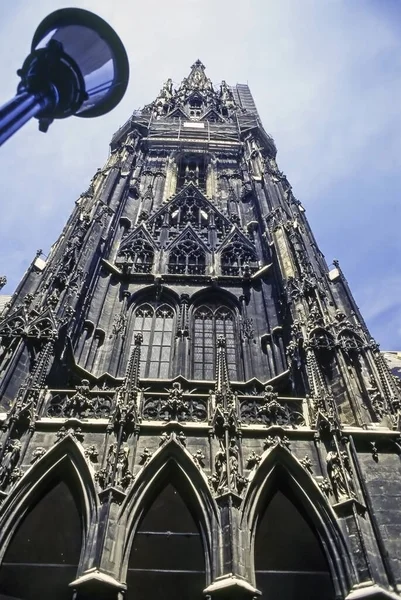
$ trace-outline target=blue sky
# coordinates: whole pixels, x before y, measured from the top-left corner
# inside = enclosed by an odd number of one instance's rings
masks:
[[[295,196],[302,201],[319,244],[328,261],[338,258],[373,335],[385,350],[401,349],[401,37],[401,2],[394,0],[161,0],[137,1],[133,0],[77,0],[75,5],[98,13],[118,31],[130,57],[131,79],[125,98],[111,114],[98,119],[88,120],[73,118],[53,124],[46,135],[40,134],[34,120],[1,148],[2,215],[0,223],[0,274],[6,274],[9,282],[2,292],[10,295],[39,247],[46,253],[60,232],[80,193],[86,189],[93,174],[106,160],[111,136],[134,110],[153,100],[165,79],[171,77],[176,83],[186,76],[193,61],[200,57],[213,81],[248,82],[267,131],[274,137],[278,150],[278,163],[292,184]],[[28,52],[35,27],[50,11],[69,5],[55,0],[42,0],[38,3],[16,0],[3,8],[0,29],[0,75],[2,83],[0,103],[13,95],[18,81],[15,74]]]

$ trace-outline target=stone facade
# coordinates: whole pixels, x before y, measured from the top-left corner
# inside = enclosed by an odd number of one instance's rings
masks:
[[[400,386],[368,331],[337,261],[329,268],[313,237],[303,208],[277,164],[275,143],[263,128],[247,85],[213,87],[199,60],[177,90],[168,79],[156,100],[128,120],[112,139],[110,157],[82,195],[47,260],[38,254],[0,317],[0,376],[1,435],[0,500],[0,598],[202,599],[300,598],[304,599],[398,598],[401,590],[401,487]]]

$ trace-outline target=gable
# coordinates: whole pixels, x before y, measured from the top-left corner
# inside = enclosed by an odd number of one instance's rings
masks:
[[[203,249],[205,253],[210,252],[210,246],[204,242],[197,234],[190,225],[185,228],[183,232],[170,243],[166,248],[166,250],[170,251],[180,243],[182,242],[191,241],[196,243],[199,247]]]
[[[234,226],[228,235],[223,241],[218,250],[220,253],[231,246],[235,245],[240,244],[247,249],[256,255],[256,249],[254,245],[240,230],[237,226]]]
[[[212,226],[216,230],[218,238],[226,236],[230,230],[232,226],[231,222],[208,200],[193,183],[189,183],[168,202],[161,207],[158,211],[147,220],[147,225],[150,231],[156,234],[160,229],[164,223],[166,214],[168,214],[169,224],[168,232],[170,240],[181,233],[184,229],[190,225],[204,241],[208,241],[208,235],[209,231]]]
[[[141,240],[145,242],[151,246],[154,250],[158,248],[157,247],[155,241],[150,234],[147,229],[144,223],[142,223],[134,229],[129,235],[125,237],[120,245],[118,252],[118,255],[125,250],[131,247],[136,241]]]

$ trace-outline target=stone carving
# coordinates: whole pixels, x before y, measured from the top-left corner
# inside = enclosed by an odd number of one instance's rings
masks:
[[[251,318],[243,318],[241,322],[241,327],[243,338],[248,340],[252,340],[254,337],[254,326],[253,319]]]
[[[368,393],[371,406],[377,417],[380,421],[382,419],[385,413],[385,401],[376,383],[375,379],[372,374],[370,377],[370,384],[367,388]]]
[[[168,432],[163,432],[159,438],[159,446],[161,446],[165,443],[170,440],[170,434],[166,433]]]
[[[192,454],[193,459],[195,463],[198,467],[199,469],[203,469],[205,466],[205,462],[204,464],[205,459],[205,455],[201,450],[197,450],[196,453]]]
[[[261,460],[261,456],[256,454],[254,450],[246,461],[246,468],[249,469],[253,469],[257,467]]]
[[[352,478],[350,462],[347,453],[344,451],[339,452],[334,448],[327,453],[326,460],[328,476],[336,499],[339,502],[346,499],[355,498],[356,496],[354,489]]]
[[[98,458],[98,451],[95,445],[90,445],[92,446],[87,447],[84,452],[85,456],[90,460],[90,462],[96,463]]]
[[[269,435],[264,441],[264,450],[277,446],[281,446],[286,447],[289,451],[290,449],[290,441],[288,437],[286,436],[279,436],[281,435],[271,436]]]
[[[186,445],[186,437],[183,431],[180,431],[176,436],[177,441],[183,446],[185,447]]]
[[[83,418],[107,418],[110,414],[113,402],[113,393],[103,393],[96,391],[91,391],[89,387],[89,381],[85,379],[77,386],[74,394],[62,394],[54,392],[47,409],[46,415],[52,417]]]
[[[11,439],[7,443],[0,467],[0,489],[4,490],[9,484],[20,476],[17,466],[20,457],[21,443],[18,439]]]
[[[379,452],[377,447],[376,442],[370,442],[372,457],[375,462],[378,462],[379,458]]]
[[[206,400],[190,396],[184,400],[183,391],[179,383],[175,382],[166,399],[162,397],[154,398],[145,398],[142,415],[144,420],[177,421],[181,422],[186,421],[192,421],[199,422],[207,420],[207,404]]]
[[[139,458],[139,464],[143,466],[144,466],[148,463],[151,458],[152,454],[148,448],[146,446]]]
[[[240,413],[241,421],[248,424],[262,424],[268,427],[274,425],[295,427],[305,425],[305,421],[302,412],[302,401],[296,401],[288,402],[278,401],[278,394],[274,392],[272,386],[266,385],[263,399],[256,399],[255,397],[240,401]]]
[[[34,308],[30,307],[33,300],[33,294],[26,294],[23,304],[17,307],[7,314],[3,321],[0,321],[0,335],[7,337],[21,337],[36,338],[42,340],[56,340],[58,333],[58,323],[51,308],[47,306],[39,308]]]
[[[128,469],[129,462],[128,461],[130,450],[127,446],[118,448],[117,443],[112,443],[109,448],[106,461],[106,466],[96,473],[95,477],[102,489],[112,486],[118,487],[125,490],[131,482],[133,478],[132,472]]]
[[[324,494],[328,497],[332,494],[333,490],[332,489],[329,479],[325,478],[323,480],[318,483],[319,487]]]
[[[305,469],[311,473],[312,473],[312,463],[308,455],[305,455],[303,459],[300,459],[300,463]]]
[[[126,331],[127,323],[127,319],[126,315],[120,313],[115,315],[113,324],[112,329],[112,335],[116,336],[121,335],[122,337],[125,335]]]
[[[154,257],[154,250],[150,243],[146,239],[139,231],[135,238],[124,241],[119,252],[116,260],[116,264],[122,267],[125,272],[140,273],[151,273],[153,267]],[[142,220],[146,220],[148,218],[148,214],[142,211]]]
[[[46,454],[46,449],[43,447],[38,447],[33,451],[30,463],[33,464],[35,463]]]
[[[217,494],[221,494],[229,492],[231,490],[239,495],[247,484],[247,480],[239,474],[239,465],[238,458],[239,454],[237,440],[231,439],[228,450],[228,453],[221,443],[220,448],[215,457],[215,470],[211,477],[209,477],[209,481],[212,488]]]
[[[68,435],[70,435],[80,442],[82,443],[84,439],[84,434],[81,428],[73,426],[67,427],[64,424],[59,430],[56,435],[57,442],[63,439]]]

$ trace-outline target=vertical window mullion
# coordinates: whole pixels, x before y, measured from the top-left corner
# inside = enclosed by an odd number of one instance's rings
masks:
[[[150,369],[151,355],[153,343],[155,327],[156,319],[156,312],[157,311],[153,310],[152,322],[151,323],[149,338],[149,344],[148,348],[146,364],[145,369],[145,377],[148,377]]]
[[[160,344],[160,349],[158,365],[157,372],[157,376],[160,377],[162,361],[164,344],[164,340],[165,322],[166,317],[165,313],[162,317],[161,335]]]

